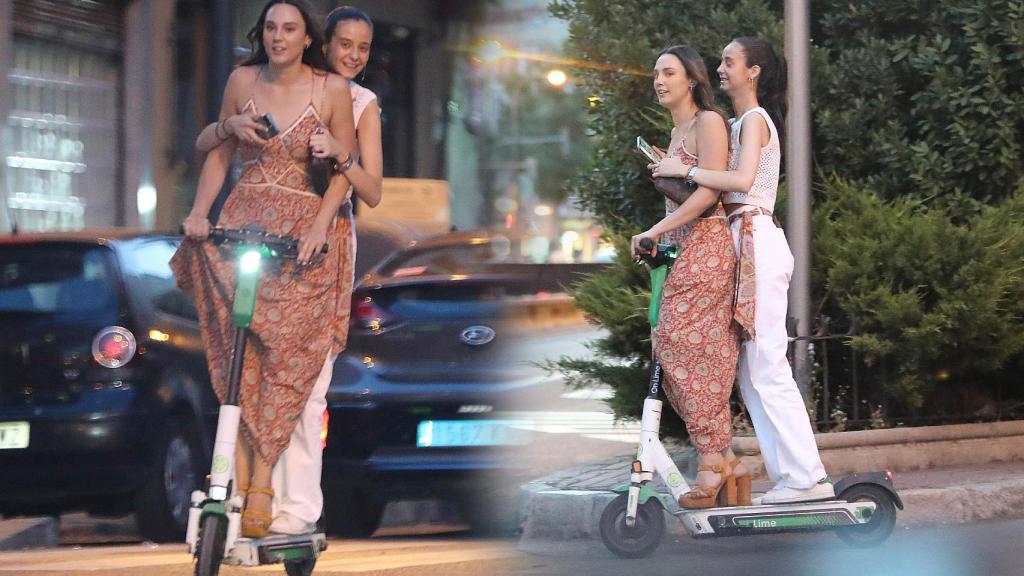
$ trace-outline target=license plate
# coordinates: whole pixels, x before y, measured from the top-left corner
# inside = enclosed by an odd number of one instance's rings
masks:
[[[442,421],[428,420],[419,423],[417,434],[417,447],[424,447],[491,446],[520,444],[525,441],[526,431],[518,427],[517,422],[509,420],[462,420]]]
[[[29,443],[29,435],[30,427],[28,422],[0,422],[0,449],[19,449],[28,447]]]

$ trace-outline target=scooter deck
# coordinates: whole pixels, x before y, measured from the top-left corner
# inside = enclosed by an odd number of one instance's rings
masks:
[[[827,501],[788,504],[714,508],[697,510],[685,509],[674,513],[682,522],[687,531],[694,537],[744,535],[792,531],[821,530],[867,523],[875,512],[876,506],[874,502],[866,501],[851,502],[833,500]]]
[[[327,541],[325,535],[321,533],[300,535],[274,535],[258,539],[240,538],[235,541],[233,547],[223,560],[225,564],[244,566],[249,566],[316,559],[327,547]]]

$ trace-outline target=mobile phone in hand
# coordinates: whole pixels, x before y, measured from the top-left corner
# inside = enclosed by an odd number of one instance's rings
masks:
[[[658,163],[662,159],[660,155],[658,155],[654,148],[643,139],[642,136],[637,136],[636,141],[636,147],[639,152],[649,159],[651,163]]]
[[[260,137],[266,140],[275,136],[280,132],[271,114],[270,113],[266,113],[256,119],[256,120],[265,127],[263,130],[258,130],[257,133]]]

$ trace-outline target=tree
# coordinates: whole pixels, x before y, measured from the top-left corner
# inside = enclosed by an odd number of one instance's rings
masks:
[[[833,320],[834,331],[850,331],[867,373],[865,394],[904,414],[949,414],[964,396],[952,392],[970,387],[979,406],[987,397],[1024,399],[1024,386],[1012,373],[1024,365],[1024,327],[1022,214],[1024,112],[1024,1],[964,0],[939,4],[908,0],[848,2],[818,0],[813,3],[812,97],[816,172],[813,288],[819,312]],[[663,3],[648,1],[552,0],[552,13],[570,22],[570,53],[591,66],[576,71],[595,102],[589,117],[594,141],[590,166],[573,183],[576,196],[619,241],[662,216],[662,201],[647,180],[643,160],[630,149],[636,134],[663,143],[669,125],[667,116],[654,104],[649,77],[644,76],[661,48],[684,43],[702,52],[710,70],[717,68],[720,50],[730,38],[757,33],[782,47],[782,3],[747,0]],[[626,366],[633,371],[628,380],[644,383],[651,353],[641,313],[646,306],[645,279],[622,257],[609,269],[577,287],[577,304],[608,329],[609,337],[596,343],[596,359],[561,362],[577,384],[600,380],[616,389],[613,406],[619,416],[639,415],[643,394],[619,394]]]
[[[1024,182],[1024,50],[1024,2],[1017,0],[965,0],[938,2],[915,0],[874,0],[858,2],[819,0],[812,2],[815,44],[827,53],[828,65],[815,78],[814,108],[816,160],[820,166],[879,193],[886,200],[908,194],[951,209],[950,216],[958,219],[978,212],[980,204],[1003,201]]]

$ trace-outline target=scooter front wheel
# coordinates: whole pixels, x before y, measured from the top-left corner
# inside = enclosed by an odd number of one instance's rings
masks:
[[[653,498],[637,506],[637,514],[634,526],[629,528],[626,524],[626,513],[628,494],[620,494],[605,508],[600,521],[600,533],[605,546],[617,556],[625,558],[640,558],[648,556],[659,546],[665,531],[665,514],[660,502]]]
[[[210,514],[203,519],[200,527],[199,538],[199,546],[196,553],[195,576],[217,576],[224,556],[227,525],[227,518],[216,514]]]

